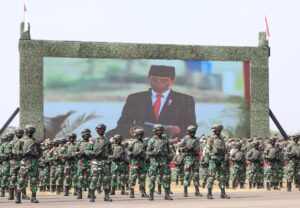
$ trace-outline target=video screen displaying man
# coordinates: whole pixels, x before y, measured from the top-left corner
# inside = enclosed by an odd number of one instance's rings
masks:
[[[88,128],[92,130],[92,134],[97,134],[94,130],[97,124],[102,123],[107,126],[107,138],[116,133],[120,134],[125,138],[131,138],[134,128],[139,127],[145,128],[146,136],[152,136],[152,128],[154,124],[164,125],[166,133],[173,137],[180,137],[184,135],[188,125],[198,125],[197,136],[211,133],[211,126],[216,123],[223,123],[225,130],[223,135],[230,136],[245,137],[249,136],[250,123],[249,110],[246,97],[249,93],[246,87],[247,81],[243,62],[236,61],[186,60],[149,59],[84,58],[47,57],[43,60],[44,66],[43,77],[44,115],[45,133],[46,137],[57,138],[64,137],[72,132],[80,134],[83,129]]]
[[[154,124],[162,124],[169,136],[176,137],[181,137],[183,136],[188,125],[196,125],[195,104],[193,97],[185,94],[174,91],[171,88],[175,81],[175,67],[162,65],[151,65],[148,75],[150,86],[149,90],[132,94],[129,95],[123,108],[121,116],[118,121],[116,129],[111,130],[120,134],[127,138],[131,138],[130,129],[139,126],[145,128],[145,135],[149,136],[153,135],[152,130]]]

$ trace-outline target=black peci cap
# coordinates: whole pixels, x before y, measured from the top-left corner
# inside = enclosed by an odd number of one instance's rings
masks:
[[[175,77],[175,67],[171,66],[159,65],[151,65],[148,76],[153,76],[166,77],[170,77],[172,79],[176,78]]]

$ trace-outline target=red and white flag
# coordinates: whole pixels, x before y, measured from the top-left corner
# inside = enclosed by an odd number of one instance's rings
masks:
[[[28,31],[29,29],[28,14],[26,4],[24,4],[24,32]]]
[[[268,22],[267,18],[265,15],[265,19],[266,31],[266,39],[269,40],[270,36],[270,34]]]

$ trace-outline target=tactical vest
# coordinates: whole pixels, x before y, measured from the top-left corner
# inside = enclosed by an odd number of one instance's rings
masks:
[[[238,162],[243,162],[244,160],[244,156],[243,152],[239,151],[238,150],[235,154],[235,161]]]
[[[268,158],[271,160],[279,160],[279,152],[276,147],[272,147],[269,149]]]
[[[120,145],[118,145],[114,144],[113,149],[113,156],[114,160],[118,161],[122,161],[125,160],[125,150],[124,146]]]
[[[252,153],[251,160],[254,161],[259,161],[260,157],[260,152],[258,150],[254,149],[253,148]]]
[[[212,149],[212,153],[220,155],[224,155],[226,150],[225,144],[223,140],[218,138],[214,138],[216,139],[213,139]]]
[[[31,156],[38,157],[39,155],[38,143],[33,137],[32,139],[28,138],[24,140],[23,148],[22,148],[24,156],[27,153],[31,155]],[[35,144],[32,143],[37,143]]]
[[[298,159],[300,158],[300,146],[298,145],[293,145],[292,147],[292,151],[291,152],[293,156],[294,157]]]

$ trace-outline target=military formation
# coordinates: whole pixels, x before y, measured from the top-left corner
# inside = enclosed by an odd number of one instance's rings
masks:
[[[67,196],[72,195],[79,200],[83,198],[83,192],[87,192],[90,202],[95,202],[96,195],[104,194],[104,201],[111,202],[110,196],[119,191],[121,195],[127,195],[131,198],[136,198],[137,187],[141,197],[146,198],[150,201],[154,201],[154,193],[161,194],[163,187],[165,200],[172,200],[171,181],[174,180],[177,186],[183,186],[183,197],[188,197],[189,189],[193,184],[195,196],[201,197],[200,188],[207,188],[207,199],[213,199],[213,186],[218,186],[221,191],[220,198],[229,199],[230,197],[225,190],[229,188],[235,189],[239,188],[244,189],[246,184],[249,189],[255,189],[280,190],[285,182],[287,191],[291,191],[293,186],[300,190],[300,147],[299,143],[300,135],[293,136],[288,140],[283,140],[276,137],[262,139],[258,137],[248,139],[248,141],[229,138],[222,136],[223,125],[212,126],[212,135],[207,137],[203,134],[200,138],[196,137],[197,126],[190,125],[186,130],[186,135],[182,138],[170,138],[164,131],[164,127],[159,124],[153,125],[153,136],[149,138],[144,137],[144,130],[138,126],[133,132],[133,138],[125,140],[122,136],[117,134],[110,138],[105,137],[106,126],[100,123],[95,129],[98,135],[93,137],[90,129],[83,129],[80,140],[75,133],[69,134],[66,138],[48,139],[41,143],[34,137],[35,127],[29,124],[25,129],[18,129],[11,133],[7,133],[2,137],[0,145],[0,197],[4,197],[8,192],[8,200],[15,200],[15,203],[19,203],[23,200],[29,200],[33,203],[38,203],[37,192],[53,192]],[[31,192],[31,198],[27,194],[28,187]]]

